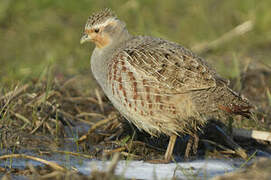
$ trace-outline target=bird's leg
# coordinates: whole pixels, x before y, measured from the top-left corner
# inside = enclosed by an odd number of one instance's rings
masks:
[[[174,148],[177,136],[175,135],[171,135],[170,138],[167,148],[165,155],[165,157],[164,157],[166,162],[169,162],[172,156],[172,155]]]
[[[194,141],[193,148],[193,155],[196,155],[198,150],[199,141],[199,137],[197,133],[193,134]]]
[[[192,154],[195,155],[197,154],[198,147],[199,141],[199,137],[197,133],[192,133],[194,134],[189,135],[189,139],[186,147],[184,158],[186,160],[188,160],[190,156],[191,151],[192,149]]]
[[[164,158],[165,159],[159,159],[151,160],[147,161],[147,162],[155,164],[159,164],[158,163],[160,164],[163,163],[161,164],[169,163],[171,159],[172,155],[176,140],[177,136],[175,135],[171,135],[170,138],[167,148]]]
[[[190,134],[188,141],[185,152],[184,159],[187,160],[189,159],[187,158],[189,158],[193,143],[193,139],[191,135]]]

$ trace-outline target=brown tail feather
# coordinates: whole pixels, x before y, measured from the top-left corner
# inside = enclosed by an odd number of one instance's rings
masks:
[[[253,108],[252,106],[248,106],[238,105],[231,104],[230,106],[222,106],[224,105],[219,106],[219,110],[220,109],[227,112],[227,113],[239,115],[243,116],[247,118],[250,118],[251,116],[251,109]]]

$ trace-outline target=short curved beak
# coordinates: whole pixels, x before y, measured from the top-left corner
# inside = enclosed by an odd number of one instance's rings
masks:
[[[88,34],[84,33],[81,38],[80,40],[80,44],[82,44],[86,42],[91,40],[90,36]]]

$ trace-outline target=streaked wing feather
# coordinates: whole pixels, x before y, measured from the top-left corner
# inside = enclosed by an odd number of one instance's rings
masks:
[[[134,66],[137,71],[144,72],[144,79],[154,79],[158,82],[162,84],[172,88],[181,93],[194,90],[205,89],[213,87],[216,85],[216,75],[214,71],[200,58],[196,56],[190,51],[180,46],[180,45],[163,40],[145,37],[139,37],[128,44],[126,48],[119,52],[121,54],[128,57],[125,58],[131,66]]]

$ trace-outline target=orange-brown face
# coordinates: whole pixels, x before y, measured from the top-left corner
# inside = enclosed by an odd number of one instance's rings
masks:
[[[84,33],[80,41],[81,44],[87,41],[91,41],[95,43],[98,48],[102,48],[108,45],[110,41],[109,35],[108,34],[103,32],[104,28],[102,27],[98,28],[85,29]]]

